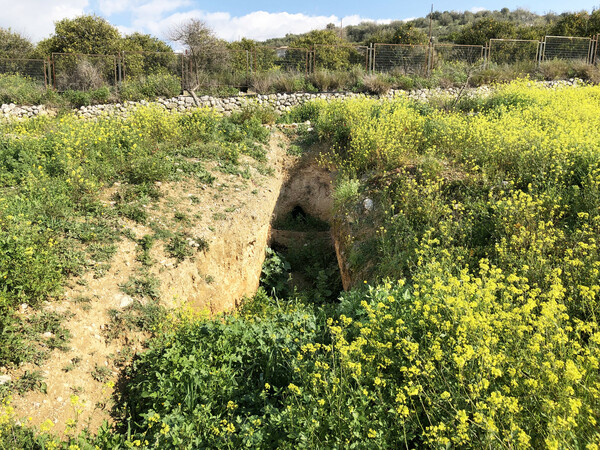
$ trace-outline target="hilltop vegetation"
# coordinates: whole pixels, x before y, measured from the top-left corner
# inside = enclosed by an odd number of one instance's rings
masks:
[[[485,10],[480,12],[434,11],[431,15],[432,35],[436,41],[463,44],[484,45],[491,38],[541,39],[545,35],[590,37],[600,33],[600,11],[596,10],[591,13],[584,11],[572,13],[538,15],[523,9],[516,9],[512,11],[503,7],[500,11]],[[326,30],[331,33],[328,38],[331,44],[337,39],[360,45],[369,45],[370,43],[423,44],[427,43],[431,16],[428,16],[407,21],[394,21],[389,24],[364,23],[347,26],[341,29],[334,24],[328,25]],[[300,35],[287,35],[283,38],[270,39],[264,42],[270,45],[286,45],[293,46],[300,45],[314,34],[316,40],[317,33],[312,32]]]
[[[430,18],[434,40],[449,43],[483,45],[491,38],[542,39],[544,35],[590,37],[600,33],[600,10],[539,15],[523,9],[502,8],[498,11],[483,10],[478,12],[434,11],[431,15],[406,21],[394,21],[388,24],[378,24],[370,22],[347,26],[342,29],[331,23],[324,29],[297,35],[292,34],[259,42],[244,38],[230,43],[219,40],[218,45],[225,48],[251,50],[257,45],[303,47],[310,47],[316,44],[332,44],[347,43],[365,45],[373,43],[427,44]],[[10,29],[0,29],[1,38],[0,57],[17,58],[40,58],[49,56],[52,52],[61,53],[84,53],[98,55],[113,55],[121,51],[140,52],[173,52],[172,48],[159,38],[136,32],[122,37],[115,27],[99,16],[85,15],[72,19],[63,19],[56,22],[54,34],[35,45],[18,33]],[[215,41],[213,48],[217,43],[210,33],[206,33],[199,38]]]

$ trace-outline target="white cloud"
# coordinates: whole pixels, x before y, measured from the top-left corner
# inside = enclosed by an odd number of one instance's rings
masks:
[[[98,0],[98,7],[100,11],[103,15],[109,16],[113,14],[119,13],[135,8],[139,4],[139,0]]]
[[[124,36],[132,34],[137,31],[139,31],[132,27],[125,26],[121,25],[117,25],[116,27],[119,32],[122,36]]]
[[[134,11],[135,16],[140,19],[149,20],[159,20],[166,14],[186,6],[189,6],[191,2],[188,0],[152,0],[137,7]]]
[[[47,0],[0,0],[0,9],[2,13],[0,16],[0,27],[5,28],[9,28],[20,33],[34,41],[38,41],[47,37],[54,32],[54,22],[64,18],[72,18],[84,14],[85,9],[88,5],[88,0],[62,0],[59,2]]]
[[[487,8],[481,7],[475,6],[477,7],[472,7],[469,11],[474,14],[478,12],[484,11],[488,9]]]
[[[143,29],[159,37],[165,38],[172,27],[185,21],[194,18],[204,21],[208,26],[212,28],[219,37],[231,41],[244,37],[257,40],[263,40],[275,37],[282,37],[289,33],[296,34],[303,33],[315,29],[321,29],[331,22],[338,25],[342,22],[344,26],[357,24],[361,22],[371,20],[357,15],[348,16],[341,18],[335,15],[325,16],[311,16],[300,13],[275,12],[257,11],[241,16],[233,16],[226,12],[208,12],[200,10],[173,13],[159,21],[148,21],[145,17],[139,16],[133,21],[134,28]],[[377,23],[389,23],[392,19],[380,19]]]

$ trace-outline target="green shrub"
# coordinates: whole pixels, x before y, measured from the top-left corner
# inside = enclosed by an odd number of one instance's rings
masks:
[[[433,70],[429,81],[434,85],[443,88],[455,87],[464,85],[467,82],[470,72],[475,68],[466,63],[458,62],[444,62]]]
[[[300,74],[292,73],[278,73],[274,75],[272,83],[272,88],[275,92],[286,93],[301,92],[305,90],[305,79],[304,75]]]
[[[127,179],[130,183],[137,184],[141,184],[152,183],[158,181],[162,181],[168,178],[172,171],[172,161],[168,158],[166,154],[161,153],[147,154],[142,154],[133,158],[132,158],[126,172]]]
[[[123,100],[135,101],[146,100],[152,100],[161,97],[170,98],[179,95],[182,89],[180,79],[173,75],[148,75],[147,77],[143,77],[133,80],[129,80],[122,83],[119,90],[120,95]]]
[[[309,75],[309,81],[320,91],[329,91],[348,90],[353,84],[354,86],[356,80],[351,78],[351,74],[345,71],[332,71],[325,69],[318,69]]]
[[[85,91],[75,90],[68,90],[62,93],[63,97],[69,102],[72,107],[78,108],[84,106],[89,106],[91,103],[91,97],[89,93]]]
[[[225,316],[220,320],[202,321],[188,324],[153,341],[148,351],[133,363],[132,376],[125,389],[132,420],[131,439],[146,439],[155,447],[183,446],[193,448],[218,448],[228,444],[234,447],[275,447],[287,440],[286,430],[280,427],[288,388],[298,377],[289,364],[290,356],[299,353],[303,345],[319,341],[318,326],[314,314],[305,309],[275,310],[262,292],[257,300],[268,309],[260,318]]]
[[[563,79],[568,78],[569,72],[569,62],[565,60],[547,60],[542,62],[541,62],[538,69],[542,76],[546,80],[552,80]]]
[[[104,86],[94,90],[89,91],[89,97],[92,104],[102,104],[106,103],[110,100],[111,96],[111,91],[108,86]]]
[[[294,107],[288,112],[283,115],[280,120],[283,122],[292,123],[299,123],[309,121],[315,121],[318,116],[320,109],[320,102],[313,101],[309,101],[298,105]]]
[[[255,103],[251,103],[249,104],[243,105],[241,109],[232,113],[231,120],[235,123],[241,124],[252,120],[255,118],[259,120],[261,124],[274,124],[278,117],[277,112],[270,106],[259,105]]]
[[[108,102],[111,97],[111,91],[106,85],[97,89],[84,91],[80,90],[68,90],[62,93],[62,96],[69,102],[72,107],[78,108],[82,106],[88,106],[96,104],[103,104]]]
[[[263,263],[260,281],[262,287],[273,296],[283,297],[289,293],[289,287],[288,283],[289,279],[289,272],[291,267],[288,261],[279,253],[271,248],[267,247],[266,252],[265,259]]]
[[[48,100],[53,98],[52,94],[49,95],[44,84],[29,78],[18,75],[0,74],[0,104],[5,104],[14,103],[20,105],[36,105],[44,103]]]
[[[391,83],[393,88],[397,89],[406,90],[411,90],[415,88],[420,88],[425,87],[422,79],[418,77],[405,74],[401,72],[396,72],[392,71],[389,75],[389,80]]]
[[[379,74],[372,74],[370,75],[366,75],[363,79],[363,83],[364,87],[367,92],[372,94],[381,95],[386,93],[392,88],[393,82],[389,77]]]

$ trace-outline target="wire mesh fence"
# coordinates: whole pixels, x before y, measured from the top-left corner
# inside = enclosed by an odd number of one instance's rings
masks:
[[[45,84],[46,85],[48,81],[48,63],[46,60],[38,59],[24,59],[4,58],[0,60],[0,74],[6,74],[23,76]]]
[[[210,91],[224,87],[239,88],[243,88],[247,86],[251,72],[252,62],[252,57],[251,52],[244,50],[230,50],[228,49],[220,52],[217,58],[195,57],[188,55],[183,55],[182,74],[182,82],[184,89],[194,89],[199,88]]]
[[[569,60],[578,60],[587,62],[591,62],[592,58],[592,38],[576,37],[552,36],[546,36],[543,43],[542,60],[550,60],[554,59]]]
[[[123,52],[119,61],[121,70],[121,80],[128,80],[137,79],[151,75],[171,75],[181,78],[183,69],[184,59],[184,55],[180,53],[156,52]]]
[[[441,44],[434,44],[433,47],[431,67],[436,67],[436,65],[445,62],[460,62],[468,64],[475,64],[483,62],[485,53],[484,52],[484,46],[478,45]]]
[[[538,61],[540,42],[536,40],[502,39],[490,39],[488,50],[488,61],[498,64],[514,64],[518,62],[530,62],[534,63]]]
[[[313,62],[312,66],[314,69],[339,70],[349,70],[355,67],[368,70],[369,54],[369,48],[365,46],[341,45],[315,45],[313,53]]]
[[[52,62],[53,68],[52,72],[54,88],[60,91],[72,89],[81,90],[85,91],[98,88],[105,85],[114,86],[117,84],[117,56],[111,55],[97,55],[66,53],[52,53]]]
[[[252,68],[254,72],[274,71],[291,72],[306,74],[309,72],[309,49],[303,48],[279,47],[257,47],[252,53]]]
[[[369,73],[374,72],[429,76],[432,70],[448,63],[475,65],[489,63],[504,64],[527,63],[536,64],[550,60],[582,61],[592,64],[598,61],[598,37],[545,36],[544,40],[490,39],[487,46],[438,43],[427,45],[387,44],[377,43],[369,47],[351,44],[331,45],[316,45],[310,49],[304,48],[258,46],[250,50],[227,49],[196,55],[167,52],[123,52],[118,55],[98,55],[63,53],[53,53],[51,59],[0,58],[0,74],[16,74],[36,80],[61,91],[70,89],[89,90],[108,85],[118,87],[122,81],[143,80],[150,76],[171,76],[180,79],[183,89],[227,87],[245,89],[261,81],[277,79],[283,82],[295,83],[293,89],[303,84],[302,78],[310,76],[316,71],[339,72],[359,69]]]
[[[429,46],[425,45],[386,44],[385,44],[375,44],[374,46],[372,67],[375,72],[399,72],[405,74],[411,74],[426,75],[428,71],[428,62]]]

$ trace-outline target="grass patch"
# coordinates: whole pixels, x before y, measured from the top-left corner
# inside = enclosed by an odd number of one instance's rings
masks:
[[[130,331],[138,331],[152,333],[156,332],[167,317],[167,310],[154,299],[144,303],[137,300],[132,304],[123,310],[112,309],[108,311],[110,322],[104,334],[108,340],[115,340],[127,335]]]

